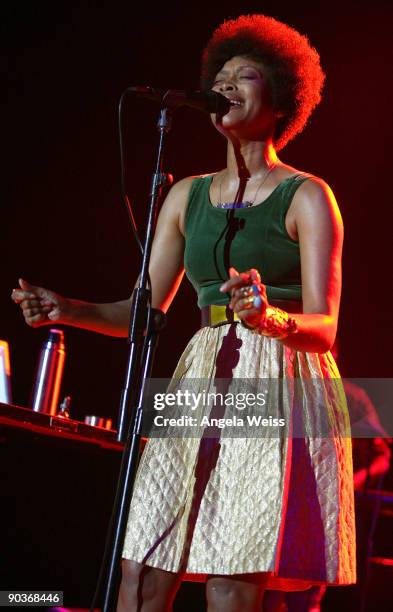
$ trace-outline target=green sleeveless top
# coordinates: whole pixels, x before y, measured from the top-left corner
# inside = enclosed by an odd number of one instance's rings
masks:
[[[254,267],[260,272],[262,281],[266,287],[268,300],[301,300],[301,274],[299,244],[288,235],[285,226],[285,217],[294,194],[298,187],[311,175],[303,174],[296,174],[282,181],[262,203],[248,208],[228,210],[214,207],[210,202],[209,189],[214,175],[195,178],[191,187],[185,221],[185,245],[184,262],[186,274],[198,294],[198,304],[200,308],[213,304],[229,304],[229,296],[220,292],[219,288],[229,276],[228,269],[232,266],[241,272]]]

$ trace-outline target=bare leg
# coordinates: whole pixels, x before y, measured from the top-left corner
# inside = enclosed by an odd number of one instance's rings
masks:
[[[206,593],[208,605],[208,612],[260,612],[264,591],[268,577],[268,573],[264,574],[252,574],[228,576],[210,576],[207,580],[206,589]]]
[[[172,604],[177,591],[181,582],[181,575],[142,565],[136,562],[122,559],[122,578],[117,605],[117,612],[169,612],[172,608]]]

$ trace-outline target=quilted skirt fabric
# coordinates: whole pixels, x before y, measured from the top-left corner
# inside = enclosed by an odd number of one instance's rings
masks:
[[[327,384],[340,378],[332,355],[297,352],[274,339],[254,334],[237,323],[214,327],[204,327],[195,334],[184,351],[173,377],[175,381],[191,379],[208,381],[211,390],[217,390],[220,379],[273,379],[286,383],[278,409],[285,422],[285,435],[278,437],[177,437],[151,438],[147,441],[139,466],[131,504],[122,557],[172,572],[183,572],[186,579],[202,580],[208,575],[227,575],[270,572],[268,588],[295,589],[307,588],[311,584],[350,584],[356,581],[352,461],[349,421],[341,386]],[[293,381],[301,382],[302,393],[296,402],[293,396]],[[300,425],[305,433],[302,437],[293,437],[294,425]]]

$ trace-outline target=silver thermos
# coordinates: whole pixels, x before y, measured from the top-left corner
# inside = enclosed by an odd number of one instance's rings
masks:
[[[56,329],[51,329],[48,339],[44,342],[41,350],[32,398],[32,409],[37,412],[41,412],[49,414],[53,416],[57,413],[59,397],[63,373],[65,357],[64,335],[63,331]]]

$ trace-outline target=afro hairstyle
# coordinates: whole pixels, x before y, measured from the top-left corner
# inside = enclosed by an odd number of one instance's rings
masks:
[[[227,61],[236,56],[247,57],[261,63],[266,70],[272,93],[273,107],[280,115],[277,120],[274,140],[277,150],[281,149],[304,128],[312,112],[320,101],[325,76],[320,64],[319,54],[309,43],[308,38],[289,26],[271,17],[260,14],[244,15],[232,20],[227,20],[214,31],[203,53],[202,60],[201,83],[202,89],[207,90],[211,89],[216,75]]]

